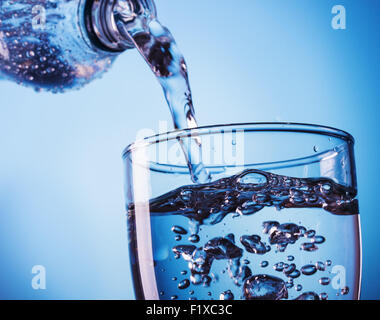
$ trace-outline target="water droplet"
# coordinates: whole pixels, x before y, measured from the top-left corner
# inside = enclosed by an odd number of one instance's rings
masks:
[[[196,247],[192,245],[178,245],[180,246],[173,247],[172,251],[173,251],[175,255],[180,256],[186,261],[190,261],[192,260],[192,256],[194,252],[196,249]]]
[[[308,238],[312,238],[314,237],[316,233],[315,230],[308,230],[305,234],[306,237]]]
[[[203,274],[201,275],[208,274],[210,271],[211,267],[214,257],[203,250],[203,248],[199,248],[194,251],[194,252],[191,260],[189,264],[189,267],[193,275],[194,274]]]
[[[182,290],[188,288],[190,285],[190,281],[187,279],[182,280],[178,285],[178,288]]]
[[[321,244],[325,242],[325,238],[322,236],[318,235],[314,237],[311,240],[312,242],[317,244]]]
[[[328,294],[326,293],[321,293],[319,296],[321,300],[327,300],[328,298]]]
[[[316,152],[317,153],[319,149],[318,146],[315,145],[313,148],[314,152]]]
[[[191,283],[193,283],[195,285],[199,285],[202,281],[202,275],[198,274],[195,274],[195,273],[191,275],[190,278]]]
[[[275,221],[267,221],[263,223],[263,233],[266,234],[271,234],[279,225],[279,223]]]
[[[284,269],[284,264],[283,262],[280,262],[276,263],[273,267],[275,271],[282,272]]]
[[[246,216],[249,215],[253,214],[259,211],[263,208],[263,205],[258,205],[256,201],[246,201],[240,206],[236,209],[236,212],[240,215]]]
[[[285,276],[287,276],[287,277],[291,274],[296,270],[296,265],[293,263],[284,268],[283,273],[284,271]]]
[[[320,300],[319,296],[315,293],[313,292],[306,292],[302,294],[295,299],[296,300]]]
[[[231,233],[227,235],[224,237],[230,241],[235,244],[235,238],[234,234]]]
[[[183,201],[188,202],[191,200],[193,194],[192,190],[185,189],[181,191],[180,195]]]
[[[319,261],[315,263],[317,270],[321,271],[325,271],[325,264],[323,262]]]
[[[287,257],[288,262],[289,261],[294,261],[294,256],[290,255]]]
[[[222,292],[220,295],[220,300],[234,300],[234,296],[232,292],[229,289],[228,291]]]
[[[341,290],[341,294],[343,295],[347,295],[349,292],[349,287],[345,286],[347,287],[345,287],[342,289]]]
[[[299,270],[297,269],[295,269],[295,270],[287,275],[287,277],[294,279],[299,277],[301,274]]]
[[[303,266],[301,269],[302,274],[306,275],[310,276],[308,275],[314,275],[312,274],[316,273],[317,269],[314,265],[310,264]]]
[[[296,286],[295,289],[297,291],[301,291],[303,287],[302,288],[302,284],[301,286],[300,284]]]
[[[171,300],[177,300],[178,298],[178,296],[177,295],[173,295],[172,297],[171,295]]]
[[[264,268],[268,266],[269,264],[269,262],[267,261],[262,261],[260,264],[261,267]]]
[[[265,175],[261,173],[253,171],[249,171],[244,173],[238,177],[237,182],[244,185],[245,184],[261,185],[265,185],[267,183],[267,179]]]
[[[205,274],[202,278],[202,282],[204,287],[209,287],[211,283],[212,280],[210,276],[206,275]]]
[[[211,240],[206,243],[204,247],[204,251],[209,255],[214,258],[218,260],[225,259],[230,259],[239,258],[242,256],[243,250],[238,247],[232,242],[225,238],[219,237]]]
[[[176,236],[175,237],[175,241],[181,241],[182,239],[183,238],[179,235],[178,235]]]
[[[282,279],[278,278],[268,275],[254,275],[247,279],[244,284],[243,289],[244,296],[246,300],[274,300],[287,299],[288,295],[287,289],[285,283]]]
[[[187,234],[187,230],[180,226],[175,225],[175,227],[174,225],[171,229],[171,231],[177,234],[183,235]]]
[[[300,236],[300,227],[293,223],[285,223],[280,225],[275,229],[276,230],[271,231],[269,238],[270,244],[275,244],[277,245],[277,249],[281,252],[285,251],[286,248],[288,244],[293,244],[297,241]]]
[[[187,239],[191,242],[193,243],[197,243],[201,240],[200,239],[199,235],[195,234],[193,234]]]
[[[325,183],[321,185],[321,189],[320,191],[325,194],[329,194],[332,190],[332,187],[330,183]]]
[[[325,286],[330,284],[330,278],[326,277],[321,277],[323,278],[320,278],[319,282],[320,284]]]
[[[249,236],[247,235],[243,235],[240,239],[240,241],[245,248],[247,252],[262,255],[266,253],[267,252],[266,247],[266,246],[261,240],[260,236],[254,235]]]
[[[327,265],[325,266],[331,266],[332,265],[332,261],[331,260],[327,260],[325,264]]]
[[[308,252],[312,252],[318,250],[318,247],[313,243],[302,243],[301,248],[303,250]]]

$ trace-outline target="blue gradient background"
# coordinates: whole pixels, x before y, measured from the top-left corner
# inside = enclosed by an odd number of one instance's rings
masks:
[[[0,82],[0,258],[0,299],[134,299],[130,275],[125,223],[121,150],[135,138],[136,132],[144,127],[158,130],[158,120],[170,120],[160,87],[136,51],[130,51],[119,57],[111,71],[82,90],[61,95],[41,93],[4,81]],[[370,0],[238,0],[234,1],[206,0],[156,0],[160,20],[171,29],[187,60],[198,118],[201,125],[231,122],[264,121],[288,121],[314,123],[337,127],[349,131],[356,139],[356,155],[363,242],[363,270],[362,299],[380,299],[380,278],[378,274],[378,209],[374,200],[378,197],[376,189],[379,179],[378,163],[380,155],[378,138],[380,53],[379,30],[380,1]],[[33,265],[44,265],[47,270],[47,289],[36,291],[31,288],[31,270]],[[331,29],[331,8],[337,4],[345,5],[347,12],[347,30]]]

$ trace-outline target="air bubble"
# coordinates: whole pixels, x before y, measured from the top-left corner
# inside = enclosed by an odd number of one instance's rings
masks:
[[[320,300],[319,296],[315,293],[313,292],[306,292],[302,294],[295,299],[296,300]]]
[[[318,247],[313,243],[304,243],[301,245],[301,249],[308,252],[312,252],[318,250]]]
[[[342,295],[347,295],[349,292],[349,287],[345,286],[347,287],[345,287],[342,289],[340,290],[342,291],[340,291]]]
[[[237,182],[240,184],[247,185],[264,185],[267,183],[267,179],[265,175],[261,173],[252,171],[249,171],[246,173],[241,174],[237,180]]]
[[[321,300],[327,300],[328,298],[328,294],[326,293],[321,293],[319,296]]]
[[[171,231],[177,234],[183,235],[187,234],[187,230],[180,226],[175,225],[175,227],[174,225],[171,229]]]
[[[234,300],[234,296],[232,292],[229,289],[228,291],[222,292],[220,295],[220,300]]]
[[[286,277],[287,275],[287,277],[291,274],[296,270],[296,265],[293,263],[289,265],[285,268],[284,269],[283,271]]]
[[[319,261],[318,262],[317,261],[315,265],[317,269],[317,270],[321,271],[325,271],[325,264],[323,262]]]
[[[187,239],[191,242],[193,243],[197,243],[201,240],[200,239],[199,235],[195,234],[193,234]]]
[[[288,277],[293,279],[298,278],[301,274],[301,272],[297,269],[295,269],[295,270],[287,275]]]
[[[301,269],[302,274],[309,276],[314,274],[315,272],[316,274],[317,269],[314,265],[310,264],[303,266]]]
[[[311,240],[312,242],[317,244],[321,244],[325,242],[325,238],[323,236],[317,235],[318,236],[314,236]]]
[[[312,238],[314,237],[316,233],[315,230],[308,230],[305,234],[306,237],[308,238]]]
[[[284,269],[284,264],[283,262],[279,262],[275,264],[273,268],[274,268],[275,271],[282,272]]]
[[[187,279],[182,280],[178,285],[178,288],[182,290],[188,288],[190,285],[190,281]]]
[[[254,275],[247,279],[244,284],[243,289],[244,296],[246,300],[279,300],[288,298],[288,293],[285,282],[282,279],[268,275]]]
[[[180,195],[183,201],[188,202],[191,200],[193,193],[191,190],[185,190],[181,191]]]
[[[275,221],[267,221],[263,223],[263,233],[265,234],[269,234],[273,232],[279,225],[279,223]]]
[[[330,183],[324,183],[321,187],[321,192],[327,194],[328,194],[332,191],[332,187]]]
[[[243,235],[240,239],[240,241],[245,248],[247,252],[256,254],[261,255],[265,254],[267,251],[266,245],[262,242],[260,236],[254,235],[249,236],[247,235]]]
[[[330,278],[326,277],[323,277],[319,279],[319,283],[324,286],[329,285],[330,283]]]

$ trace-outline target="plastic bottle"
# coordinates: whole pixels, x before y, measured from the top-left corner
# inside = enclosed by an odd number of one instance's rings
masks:
[[[140,22],[155,18],[156,12],[155,6],[152,0],[1,0],[0,5],[0,77],[30,86],[38,90],[45,89],[58,92],[73,88],[79,88],[102,75],[105,71],[109,69],[115,59],[121,52],[134,47],[133,43],[126,37],[120,34],[115,22],[115,16],[118,6],[127,7],[132,22],[138,14]]]

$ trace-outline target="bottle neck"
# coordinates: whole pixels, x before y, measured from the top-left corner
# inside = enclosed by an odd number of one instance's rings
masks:
[[[156,17],[156,9],[153,0],[86,0],[85,7],[85,22],[87,31],[90,39],[95,46],[106,51],[121,52],[135,47],[132,41],[125,34],[120,32],[118,26],[118,21],[122,20],[126,25],[130,24],[132,29],[136,27],[135,20],[140,20],[150,21]]]

